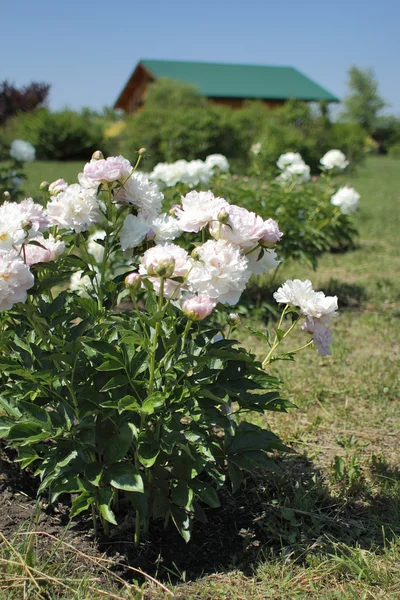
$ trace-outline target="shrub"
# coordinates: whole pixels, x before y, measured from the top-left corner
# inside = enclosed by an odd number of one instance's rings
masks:
[[[101,122],[95,117],[68,110],[53,113],[46,109],[40,109],[28,114],[17,117],[16,122],[16,128],[18,132],[18,136],[29,141],[35,146],[37,153],[37,158],[43,160],[75,160],[92,153],[100,147],[104,147],[104,134]]]
[[[162,193],[141,174],[132,173],[131,164],[120,156],[104,160],[98,156],[82,170],[90,187],[60,185],[45,208],[28,200],[21,204],[2,205],[1,210],[0,267],[2,323],[0,368],[1,398],[0,435],[18,450],[18,463],[40,475],[39,493],[47,493],[52,503],[64,494],[73,494],[71,517],[91,508],[95,527],[99,517],[106,533],[122,513],[124,519],[130,504],[136,512],[135,545],[154,519],[171,520],[187,542],[193,519],[207,519],[202,506],[219,507],[218,490],[229,480],[234,491],[254,468],[277,469],[271,453],[286,450],[275,434],[243,419],[248,412],[285,411],[292,404],[280,396],[281,381],[268,372],[273,361],[293,359],[298,349],[280,354],[279,345],[302,319],[304,335],[311,335],[319,353],[329,354],[330,332],[324,325],[336,312],[338,299],[313,292],[310,282],[288,281],[277,293],[276,301],[285,305],[275,332],[268,333],[249,327],[252,334],[272,342],[263,363],[230,337],[231,327],[237,325],[236,316],[230,317],[230,327],[214,326],[207,318],[214,311],[224,313],[237,302],[253,270],[276,266],[271,248],[280,240],[279,228],[251,215],[236,207],[236,224],[233,228],[214,218],[227,202],[210,194],[188,197],[188,228],[176,220],[173,225],[175,243],[163,244],[172,234],[167,215],[160,214]],[[180,244],[183,231],[198,257],[190,256]],[[73,276],[73,290],[64,285]],[[120,499],[125,502],[119,513]]]
[[[397,143],[390,146],[389,145],[388,151],[388,155],[393,158],[400,158],[400,143]]]
[[[32,83],[25,87],[19,89],[5,81],[0,84],[0,125],[6,122],[7,120],[21,112],[30,112],[41,106],[46,102],[50,89],[50,85],[42,83]]]

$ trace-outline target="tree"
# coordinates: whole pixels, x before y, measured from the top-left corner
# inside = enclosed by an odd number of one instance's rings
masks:
[[[344,117],[351,121],[355,121],[360,125],[369,133],[373,132],[377,123],[378,113],[387,105],[383,98],[378,94],[378,83],[373,73],[372,69],[362,69],[352,66],[348,72],[348,85],[350,93],[344,100],[345,111],[344,112]]]
[[[6,81],[0,82],[0,125],[4,123],[10,118],[21,112],[30,112],[39,107],[43,106],[47,99],[50,88],[49,84],[33,82],[27,86],[18,89],[18,88]]]

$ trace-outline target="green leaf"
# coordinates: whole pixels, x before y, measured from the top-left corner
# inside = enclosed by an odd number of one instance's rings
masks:
[[[101,388],[100,392],[104,392],[121,387],[125,386],[128,382],[128,378],[124,375],[120,374],[112,378]]]
[[[64,459],[57,463],[57,467],[62,468],[66,466],[73,460],[78,456],[78,452],[75,450],[74,450],[70,452]]]
[[[187,510],[191,510],[194,496],[194,493],[192,488],[188,486],[187,482],[184,480],[180,480],[173,488],[171,494],[171,498],[173,503]]]
[[[90,492],[84,491],[77,497],[73,500],[72,505],[70,511],[70,517],[78,516],[77,515],[86,510],[90,507],[93,502],[93,498]]]
[[[156,461],[159,454],[160,450],[159,444],[155,441],[148,440],[140,443],[138,449],[138,457],[140,462],[144,467],[149,468],[153,466]]]
[[[114,359],[110,359],[104,362],[99,366],[97,368],[98,371],[111,371],[120,370],[124,368],[124,365]]]
[[[108,488],[100,488],[98,495],[98,504],[100,512],[102,516],[106,521],[111,523],[117,526],[117,522],[114,514],[110,507],[110,504],[113,496],[113,492]]]
[[[215,488],[208,483],[200,481],[192,480],[190,484],[194,491],[196,495],[200,500],[204,502],[212,508],[217,508],[221,505]]]
[[[147,415],[153,414],[156,409],[164,405],[166,401],[166,396],[163,394],[158,392],[153,394],[146,399],[140,408],[141,412]]]
[[[229,477],[231,481],[232,489],[233,493],[235,493],[240,487],[243,481],[243,474],[240,468],[235,464],[231,461],[229,461],[228,464],[228,471]]]
[[[125,457],[132,443],[134,436],[134,429],[127,423],[122,425],[118,434],[110,437],[104,451],[104,460],[108,463],[119,461]]]
[[[191,524],[189,516],[186,511],[182,508],[172,505],[171,506],[171,513],[172,519],[177,529],[187,544],[189,542],[191,535]]]
[[[115,463],[109,466],[107,470],[107,475],[110,483],[114,488],[132,492],[144,492],[144,487],[142,477],[134,465],[127,463]]]
[[[95,462],[88,465],[85,470],[85,475],[88,481],[93,485],[97,487],[99,487],[101,479],[103,472],[102,466],[99,462]]]
[[[23,440],[21,441],[29,440],[30,438],[41,434],[42,430],[40,426],[36,424],[28,422],[22,422],[14,425],[10,430],[8,434],[8,439],[15,441]]]

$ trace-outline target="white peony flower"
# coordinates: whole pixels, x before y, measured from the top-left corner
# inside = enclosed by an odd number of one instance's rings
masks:
[[[102,218],[98,201],[94,190],[82,188],[79,184],[73,184],[68,187],[65,192],[61,192],[57,196],[53,197],[47,205],[46,212],[51,223],[63,229],[72,230],[78,233],[86,231],[94,224],[99,222]]]
[[[126,250],[130,248],[134,248],[140,245],[145,239],[151,228],[151,224],[145,219],[140,216],[135,216],[130,213],[125,219],[119,235],[120,235],[120,241],[122,250]]]
[[[106,232],[103,230],[98,230],[91,234],[88,239],[87,247],[88,251],[94,258],[97,263],[101,263],[103,259],[104,253],[104,246],[97,242],[104,240],[106,236]]]
[[[279,169],[284,170],[288,167],[295,164],[304,164],[304,162],[300,154],[292,152],[289,152],[281,155],[276,163]]]
[[[156,216],[161,212],[164,195],[160,191],[156,183],[151,182],[145,174],[140,172],[134,172],[118,191],[114,199],[118,202],[126,202],[136,206],[144,218],[151,218]]]
[[[331,203],[336,206],[338,206],[343,214],[348,214],[357,210],[360,198],[360,194],[353,188],[349,186],[345,186],[340,188],[331,198]]]
[[[215,220],[211,222],[209,229],[212,236],[217,239],[224,239],[243,248],[251,248],[257,245],[266,233],[266,229],[262,218],[254,213],[249,211],[245,208],[234,205],[228,205],[226,208],[228,218],[226,224]]]
[[[12,142],[10,152],[10,156],[16,160],[23,162],[32,162],[35,160],[36,152],[34,146],[28,142],[21,140],[16,139]]]
[[[154,219],[150,221],[150,230],[147,237],[151,236],[154,240],[156,244],[161,244],[173,240],[180,235],[180,231],[177,219],[174,218],[166,213],[162,213]]]
[[[336,167],[342,170],[346,168],[349,163],[346,159],[344,153],[337,149],[332,149],[325,154],[320,160],[320,162],[325,169],[330,170]]]
[[[5,201],[0,207],[0,249],[9,250],[38,235],[48,227],[48,222],[41,206],[35,203],[30,198],[18,203]]]
[[[181,182],[193,187],[200,183],[204,184],[208,184],[213,174],[212,168],[204,162],[200,160],[193,160],[187,163],[186,172],[182,176],[180,180]]]
[[[168,163],[158,163],[150,174],[150,179],[154,181],[159,181],[167,187],[172,187],[183,180],[187,176],[188,166],[188,162],[182,159],[170,164]]]
[[[24,262],[15,250],[0,250],[0,311],[10,310],[15,303],[21,302],[25,302],[27,297],[27,290],[31,288],[34,284],[34,278],[28,266]]]
[[[242,293],[251,274],[248,264],[247,258],[241,254],[240,249],[229,242],[221,239],[217,241],[211,239],[197,249],[199,260],[195,262],[193,267],[188,276],[188,283],[191,291],[206,295],[222,303],[233,305],[237,303]]]
[[[205,162],[206,167],[207,167],[212,170],[216,167],[222,172],[225,172],[229,170],[229,163],[227,159],[224,155],[220,154],[214,154],[207,156]]]
[[[303,162],[297,162],[290,165],[283,170],[279,178],[284,181],[291,181],[304,182],[309,181],[311,177],[310,170],[309,166]]]
[[[42,236],[34,238],[35,244],[28,243],[24,248],[24,251],[20,252],[20,257],[24,256],[27,264],[31,265],[39,263],[48,263],[57,260],[63,253],[65,249],[65,244],[63,241],[57,240],[51,235],[47,239]],[[40,243],[39,247],[36,243]]]
[[[337,296],[327,296],[322,292],[314,292],[311,281],[307,280],[303,281],[296,279],[294,280],[288,280],[274,293],[274,297],[277,302],[300,308],[301,312],[308,317],[328,320],[334,316],[338,308],[338,301]]]
[[[281,261],[277,259],[277,255],[275,251],[270,249],[269,250],[257,248],[245,256],[248,260],[249,269],[253,275],[257,275],[261,274],[266,273],[274,269],[279,265]]]
[[[211,191],[203,192],[192,191],[182,198],[182,206],[175,209],[175,214],[177,218],[179,227],[182,231],[193,232],[198,232],[206,226],[210,222],[217,219],[218,214],[221,210],[229,208],[229,204],[223,199],[218,197],[216,198]]]
[[[172,243],[167,243],[163,245],[158,245],[146,251],[140,260],[139,273],[141,276],[152,274],[161,267],[165,265],[173,265],[173,269],[172,274],[164,281],[164,296],[179,299],[182,290],[188,287],[170,278],[173,277],[186,277],[192,266],[193,262],[186,251],[182,248]],[[152,284],[156,293],[159,294],[160,290],[160,277],[149,277],[149,280]]]

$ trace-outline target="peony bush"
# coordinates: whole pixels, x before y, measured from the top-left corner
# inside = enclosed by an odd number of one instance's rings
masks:
[[[279,264],[279,247],[287,235],[273,218],[264,218],[209,191],[190,190],[171,214],[162,213],[163,194],[157,185],[137,170],[142,150],[134,167],[123,156],[105,158],[97,151],[79,174],[79,183],[68,184],[61,179],[40,185],[46,199],[42,206],[29,198],[19,202],[5,201],[0,208],[0,286],[1,352],[0,435],[18,452],[17,462],[40,478],[39,494],[46,494],[52,503],[65,494],[71,495],[71,517],[90,510],[95,532],[101,522],[106,534],[131,511],[135,511],[135,545],[148,531],[152,520],[162,519],[166,528],[171,520],[186,541],[190,538],[193,519],[207,520],[204,506],[219,507],[218,490],[229,481],[234,491],[255,468],[277,469],[273,454],[286,448],[276,435],[244,420],[248,412],[285,411],[292,405],[280,395],[281,382],[268,371],[272,361],[293,358],[296,352],[312,344],[321,355],[330,354],[331,333],[328,325],[337,312],[337,298],[314,291],[309,281],[287,281],[275,294],[276,301],[284,307],[273,333],[250,328],[251,333],[268,341],[270,350],[260,361],[231,336],[240,320],[231,307],[237,304],[252,274],[271,271]],[[299,323],[306,336],[303,346],[283,353],[279,347]],[[223,161],[214,159],[212,168],[223,170]],[[225,320],[211,317],[226,314],[227,327],[216,324]]]

